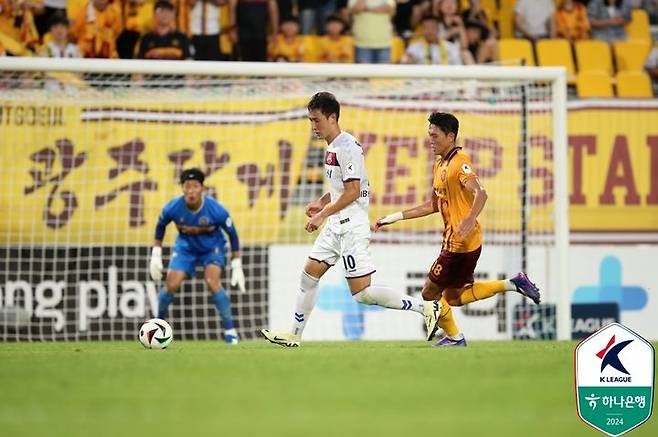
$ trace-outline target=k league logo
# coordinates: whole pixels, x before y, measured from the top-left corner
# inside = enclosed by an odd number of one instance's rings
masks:
[[[582,420],[599,431],[611,436],[617,436],[629,431],[647,421],[651,414],[654,384],[655,352],[652,345],[636,333],[623,325],[612,323],[602,328],[581,342],[575,349],[575,378],[578,414]]]
[[[620,381],[618,382],[630,382],[630,374],[621,362],[619,356],[620,352],[634,340],[631,339],[615,344],[615,335],[612,336],[605,347],[595,355],[602,359],[601,368],[601,373],[608,366],[609,366],[627,375],[629,375],[628,380]],[[604,382],[604,377],[600,377],[600,382]],[[617,382],[617,380],[608,382]]]

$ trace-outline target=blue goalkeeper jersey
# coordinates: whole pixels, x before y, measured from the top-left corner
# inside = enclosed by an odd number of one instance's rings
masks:
[[[175,249],[200,255],[208,253],[218,248],[223,252],[226,244],[224,233],[228,235],[232,251],[239,251],[239,239],[231,218],[227,210],[211,196],[204,195],[201,208],[195,212],[190,211],[185,203],[184,196],[181,195],[167,203],[159,216],[155,232],[155,239],[160,241],[164,238],[166,226],[170,222],[174,222],[179,231],[175,244]]]

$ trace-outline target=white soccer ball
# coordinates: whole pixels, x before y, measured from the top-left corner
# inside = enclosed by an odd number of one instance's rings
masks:
[[[164,320],[158,318],[154,318],[147,321],[140,327],[138,335],[139,340],[146,349],[164,349],[169,346],[173,339],[173,331],[170,325]]]

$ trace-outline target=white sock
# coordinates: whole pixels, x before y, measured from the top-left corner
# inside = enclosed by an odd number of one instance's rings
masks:
[[[235,328],[233,328],[225,330],[225,335],[231,335],[237,337],[239,337],[238,336],[237,332]]]
[[[353,296],[358,302],[370,305],[377,305],[388,308],[403,310],[411,310],[423,314],[423,301],[419,299],[406,295],[397,292],[391,288],[380,285],[371,285]]]
[[[315,278],[303,271],[300,280],[300,289],[297,298],[292,329],[290,333],[301,336],[310,315],[316,303],[319,279]]]

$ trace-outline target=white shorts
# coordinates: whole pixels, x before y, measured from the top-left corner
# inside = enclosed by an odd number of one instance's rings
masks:
[[[341,262],[344,269],[346,278],[357,278],[367,276],[375,272],[376,270],[369,247],[371,235],[369,224],[366,223],[362,225],[358,225],[342,234],[338,234],[332,231],[330,225],[325,226],[315,241],[310,253],[309,258],[319,262],[323,262],[332,266],[338,262]]]

